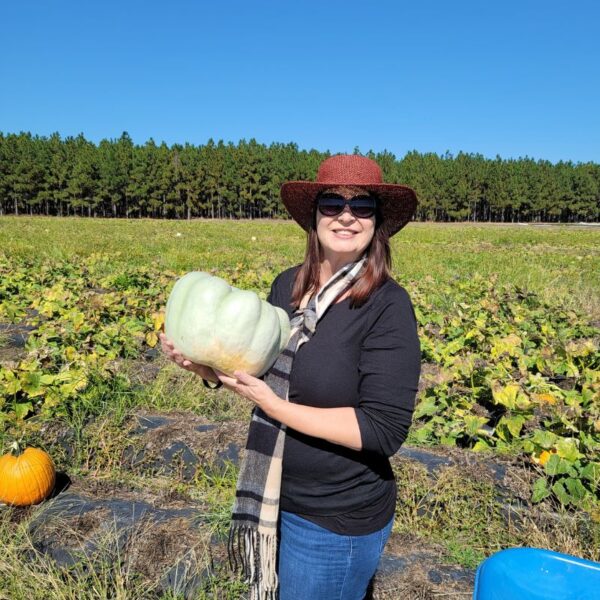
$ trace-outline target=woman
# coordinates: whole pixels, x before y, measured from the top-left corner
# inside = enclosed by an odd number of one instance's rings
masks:
[[[355,155],[337,155],[322,162],[315,182],[286,182],[281,189],[282,201],[294,219],[309,233],[304,263],[283,272],[274,279],[268,301],[286,310],[293,321],[291,341],[263,380],[239,371],[230,376],[186,361],[163,336],[163,348],[176,363],[241,395],[255,404],[234,510],[230,552],[239,556],[251,586],[251,598],[277,598],[278,575],[280,600],[362,600],[376,568],[393,523],[396,489],[388,457],[394,454],[406,438],[413,411],[420,370],[420,350],[413,308],[408,293],[391,278],[389,238],[409,222],[417,203],[414,191],[402,185],[383,184],[380,168],[373,160]],[[277,575],[275,571],[275,536],[277,524],[279,545]]]

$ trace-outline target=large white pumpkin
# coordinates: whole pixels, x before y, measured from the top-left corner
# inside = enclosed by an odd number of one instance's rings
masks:
[[[236,369],[256,376],[264,375],[287,344],[290,334],[289,318],[284,310],[260,299],[254,292],[238,289],[229,285],[223,280],[204,272],[189,272],[175,283],[167,303],[165,319],[165,333],[184,357],[194,362],[216,368],[231,375]]]

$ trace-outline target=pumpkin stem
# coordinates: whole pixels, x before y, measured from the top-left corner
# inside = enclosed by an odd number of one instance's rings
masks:
[[[10,446],[10,448],[11,452],[15,455],[18,455],[20,452],[20,446],[18,441],[14,441]]]

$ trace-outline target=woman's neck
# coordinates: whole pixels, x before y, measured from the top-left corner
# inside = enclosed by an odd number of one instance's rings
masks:
[[[359,258],[347,258],[340,256],[341,257],[329,258],[325,258],[321,261],[319,277],[321,287],[338,271],[344,266],[352,262],[355,262]]]

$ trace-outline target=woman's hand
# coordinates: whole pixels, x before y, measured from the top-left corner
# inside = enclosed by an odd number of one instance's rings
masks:
[[[192,372],[198,375],[202,378],[217,384],[219,380],[214,370],[210,367],[192,362],[184,358],[182,354],[177,350],[175,348],[172,342],[167,338],[165,334],[161,332],[159,335],[162,349],[168,358],[184,369]]]
[[[270,414],[273,406],[278,402],[282,402],[266,383],[262,380],[240,371],[235,371],[233,376],[228,375],[219,371],[214,371],[225,387],[235,392],[239,395],[249,400],[262,409],[266,414]]]

